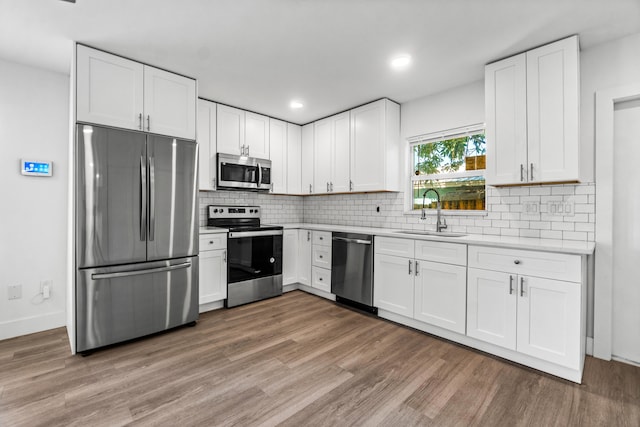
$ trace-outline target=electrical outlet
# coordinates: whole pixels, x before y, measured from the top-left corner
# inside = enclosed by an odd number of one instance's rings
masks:
[[[547,213],[552,215],[565,216],[574,216],[574,210],[575,206],[573,201],[552,201],[548,202],[547,209]]]
[[[40,292],[42,295],[43,299],[49,299],[51,294],[52,286],[53,281],[49,279],[50,280],[47,280],[41,281],[40,286]]]
[[[532,214],[539,213],[540,211],[539,203],[537,202],[525,202],[523,205],[524,212],[527,213]]]
[[[8,288],[8,298],[9,300],[18,299],[22,298],[22,285],[18,284],[16,285],[9,285]]]

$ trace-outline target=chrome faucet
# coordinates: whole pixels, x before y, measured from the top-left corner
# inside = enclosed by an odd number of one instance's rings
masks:
[[[422,211],[420,220],[426,220],[425,201],[426,194],[430,191],[432,191],[436,194],[437,200],[437,212],[436,231],[439,232],[448,228],[445,218],[441,218],[441,208],[440,195],[438,191],[434,188],[429,188],[424,191],[423,196]]]

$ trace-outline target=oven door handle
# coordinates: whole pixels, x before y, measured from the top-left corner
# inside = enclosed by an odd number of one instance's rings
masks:
[[[256,231],[234,232],[228,232],[228,239],[234,239],[246,237],[251,237],[272,236],[283,235],[283,230],[267,230],[263,231]]]

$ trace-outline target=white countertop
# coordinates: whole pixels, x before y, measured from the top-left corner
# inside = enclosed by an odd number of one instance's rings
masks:
[[[508,248],[535,250],[571,254],[590,255],[595,251],[595,242],[574,241],[518,237],[471,234],[458,237],[447,237],[419,234],[407,234],[406,230],[364,227],[332,225],[326,224],[295,223],[293,224],[282,224],[285,229],[303,229],[325,231],[352,232],[356,233],[371,234],[377,236],[438,241],[486,246],[494,246]]]
[[[399,238],[415,239],[488,246],[494,246],[508,248],[535,250],[571,254],[590,255],[595,251],[595,242],[574,241],[504,236],[470,234],[458,237],[447,237],[419,234],[409,234],[404,232],[411,230],[405,230],[367,227],[347,226],[324,224],[300,223],[279,224],[286,229],[301,229],[325,231],[349,232]],[[200,227],[200,234],[227,233],[229,229],[214,227]]]

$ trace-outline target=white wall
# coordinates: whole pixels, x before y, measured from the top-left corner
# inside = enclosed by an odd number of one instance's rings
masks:
[[[69,78],[65,75],[0,60],[0,183],[0,198],[2,205],[0,212],[0,339],[21,335],[65,325],[66,285],[67,182],[68,176],[67,148],[68,144]],[[20,175],[20,158],[53,161],[53,178],[28,177]],[[38,296],[42,280],[53,280],[51,299],[44,301]],[[22,284],[22,299],[8,300],[7,288],[8,284]]]
[[[584,181],[594,181],[595,119],[595,93],[599,90],[640,82],[640,33],[635,34],[581,51],[581,167],[584,172]]]

